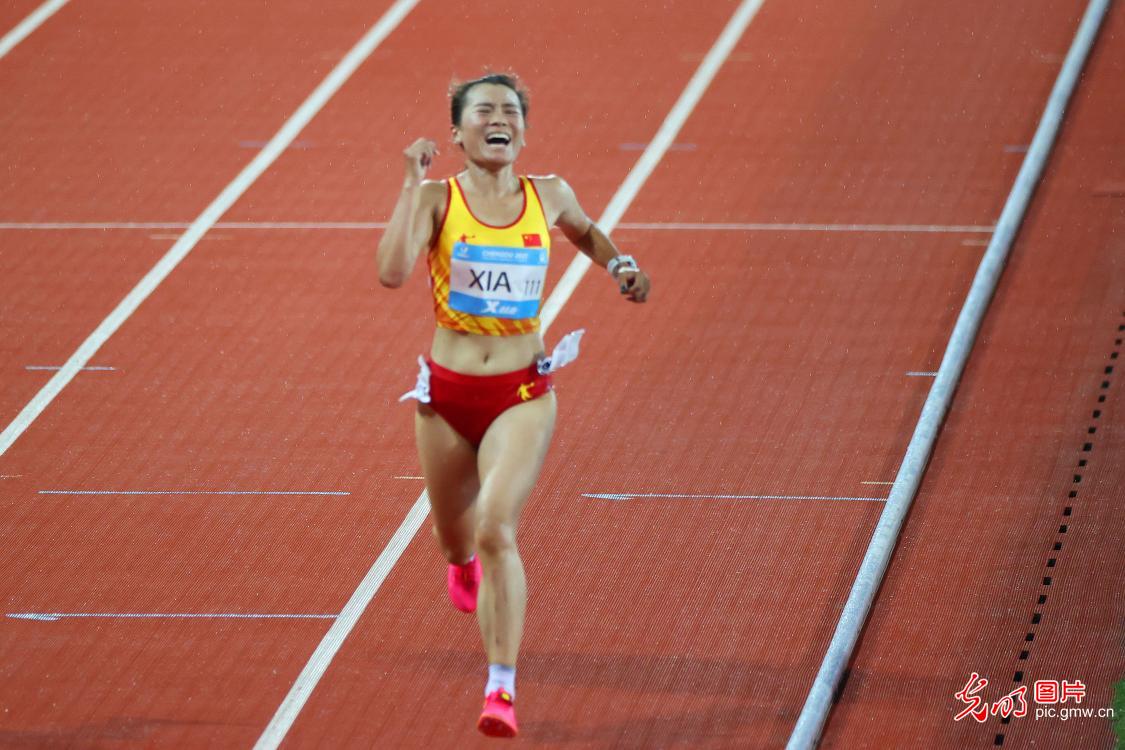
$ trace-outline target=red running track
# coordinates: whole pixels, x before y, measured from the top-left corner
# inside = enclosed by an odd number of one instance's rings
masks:
[[[582,359],[559,376],[562,417],[551,457],[520,534],[533,592],[520,675],[521,724],[531,745],[583,747],[773,747],[785,744],[881,506],[875,501],[656,497],[607,501],[585,493],[881,498],[897,466],[930,381],[906,373],[934,370],[988,233],[959,231],[824,232],[621,229],[617,237],[657,279],[651,305],[627,308],[597,273],[582,284],[550,334],[589,327]],[[0,461],[6,612],[337,614],[420,491],[410,432],[409,410],[396,404],[431,328],[421,275],[394,295],[375,285],[370,230],[213,230],[96,357],[115,371],[82,373]],[[1072,5],[1047,1],[1021,7],[766,3],[624,221],[990,225],[1001,207],[1078,18]],[[197,6],[179,19],[137,3],[71,5],[0,63],[1,85],[23,97],[7,127],[4,221],[190,221],[271,133],[382,10],[350,2],[327,13],[294,4]],[[527,172],[560,171],[598,214],[734,9],[734,3],[649,5],[620,1],[581,13],[496,1],[458,12],[424,0],[225,219],[233,221],[381,221],[394,198],[400,147],[420,133],[442,137],[448,79],[502,63],[522,72],[534,87]],[[43,746],[251,746],[329,625],[325,619],[64,619],[52,622],[0,619],[0,744]],[[994,734],[1108,744],[1105,725],[1046,721],[978,727],[952,721],[968,668],[1017,667],[1016,625],[1030,615],[1047,518],[981,505],[972,539],[958,547],[923,494],[825,737],[826,746],[991,745]],[[1034,422],[1050,440],[1004,441],[993,472],[1041,488],[1067,475],[1096,357],[1094,333],[1121,298],[1112,237],[1122,206],[1112,195],[1099,204],[1065,185],[1098,163],[1116,181],[1108,85],[1120,71],[1120,12],[1113,10],[1060,161],[1022,238],[1050,255],[1055,233],[1086,231],[1091,241],[1068,289],[1086,301],[1033,351],[1000,344],[1029,309],[1048,331],[1056,281],[1018,248],[976,368],[971,366],[923,491],[943,496],[983,471],[965,460],[1021,422],[998,406],[1043,405]],[[475,624],[445,604],[441,561],[426,534],[419,534],[357,625],[288,735],[292,746],[472,746],[484,666]],[[5,425],[48,377],[23,364],[59,364],[172,242],[158,231],[6,232],[0,233]],[[1111,492],[1091,519],[1064,565],[1090,568],[1063,590],[1103,602],[1099,618],[1067,621],[1067,606],[1047,611],[1026,676],[1083,677],[1100,689],[1121,672],[1119,600],[1112,597],[1115,504]],[[62,489],[341,491],[350,495],[39,495]],[[1119,412],[1103,408],[1104,461],[1085,486],[1120,486]],[[1023,363],[1049,361],[1087,330],[1091,341],[1065,379]],[[964,558],[1012,572],[986,594],[965,585]],[[999,392],[1015,371],[1029,379],[1017,399]],[[1070,230],[1047,212],[1056,182]],[[931,587],[960,592],[935,616]],[[435,171],[457,169],[448,151]]]

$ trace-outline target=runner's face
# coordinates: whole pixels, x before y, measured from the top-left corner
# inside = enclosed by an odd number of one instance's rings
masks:
[[[478,84],[469,90],[461,116],[460,126],[453,126],[453,142],[461,146],[470,160],[477,163],[499,166],[510,164],[514,162],[524,144],[525,125],[518,96],[512,89],[500,84]]]

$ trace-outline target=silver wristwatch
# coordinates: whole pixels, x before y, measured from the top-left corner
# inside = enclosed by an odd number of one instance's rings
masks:
[[[616,277],[618,270],[637,271],[639,268],[634,258],[629,255],[619,255],[609,260],[606,267],[611,276]]]

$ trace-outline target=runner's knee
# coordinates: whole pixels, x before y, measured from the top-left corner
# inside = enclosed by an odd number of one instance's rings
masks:
[[[512,525],[501,520],[485,518],[478,521],[476,528],[476,543],[478,551],[484,555],[498,555],[515,548],[515,531]]]

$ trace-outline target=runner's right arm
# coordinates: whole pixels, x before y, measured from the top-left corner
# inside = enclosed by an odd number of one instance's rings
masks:
[[[404,183],[390,220],[379,242],[377,256],[380,283],[389,288],[401,287],[412,270],[420,252],[431,244],[439,207],[445,198],[444,182],[423,179],[437,151],[436,145],[432,140],[418,139],[403,152],[406,160]]]

